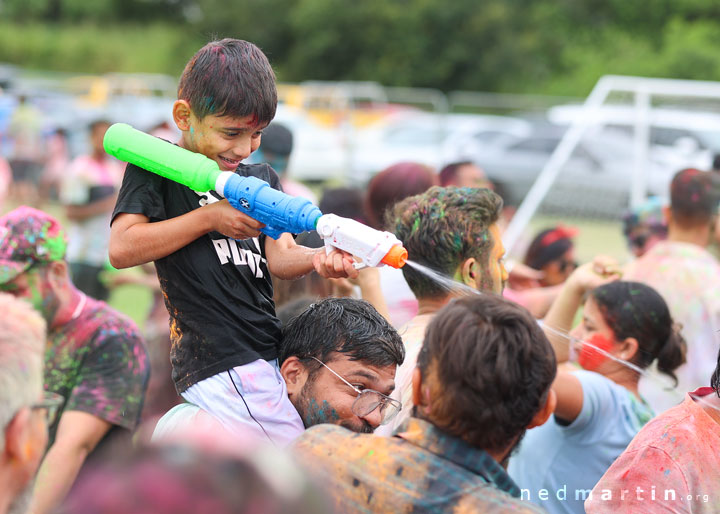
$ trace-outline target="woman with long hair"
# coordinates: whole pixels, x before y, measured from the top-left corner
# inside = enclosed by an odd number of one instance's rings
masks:
[[[550,512],[584,512],[583,503],[589,492],[611,464],[623,451],[644,424],[655,415],[641,396],[638,387],[640,377],[653,362],[657,362],[657,369],[675,381],[674,370],[685,362],[686,344],[673,321],[665,301],[655,290],[641,283],[612,280],[618,278],[612,267],[597,260],[579,268],[569,278],[544,321],[546,333],[553,344],[560,367],[552,388],[557,398],[554,416],[544,425],[528,432],[517,454],[511,458],[509,472],[520,488],[526,491],[526,498],[545,507]],[[568,339],[572,340],[578,349],[577,362],[583,369],[568,369]],[[582,321],[566,336],[586,291],[590,292],[584,304]]]

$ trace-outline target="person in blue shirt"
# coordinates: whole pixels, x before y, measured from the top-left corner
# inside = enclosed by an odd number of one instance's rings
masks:
[[[685,361],[686,344],[673,322],[666,303],[655,290],[643,284],[617,280],[618,274],[611,263],[598,259],[579,268],[571,276],[544,321],[544,327],[554,347],[559,365],[558,373],[552,387],[558,397],[553,417],[544,425],[529,431],[516,454],[511,458],[508,472],[521,489],[522,497],[540,505],[552,513],[584,513],[583,503],[596,483],[612,463],[623,451],[644,424],[654,416],[653,411],[639,395],[638,382],[645,369],[656,360],[658,370],[675,380],[674,370]],[[587,290],[591,291],[584,305],[582,321],[570,334],[570,338],[579,348],[577,360],[582,370],[568,370],[569,345],[566,334]]]

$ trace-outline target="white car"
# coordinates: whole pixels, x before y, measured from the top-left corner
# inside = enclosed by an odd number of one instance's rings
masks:
[[[359,132],[353,142],[352,174],[357,182],[364,182],[378,172],[391,165],[402,161],[411,161],[425,164],[437,170],[454,161],[468,160],[487,147],[509,137],[517,138],[531,133],[532,125],[524,119],[500,116],[460,114],[437,114],[418,111],[407,111],[389,116],[380,122]]]

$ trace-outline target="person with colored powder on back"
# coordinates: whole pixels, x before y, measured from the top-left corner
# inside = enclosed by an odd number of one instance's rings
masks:
[[[422,194],[406,198],[395,206],[389,215],[391,220],[390,229],[402,241],[412,260],[450,278],[454,278],[471,290],[500,294],[508,277],[503,263],[504,251],[497,223],[502,205],[502,199],[491,190],[475,188],[439,187],[435,186]],[[397,388],[392,396],[403,404],[403,410],[391,426],[381,428],[380,434],[389,435],[410,416],[412,409],[412,375],[427,327],[438,310],[459,294],[467,294],[460,290],[456,290],[406,265],[401,270],[419,305],[418,314],[400,329],[406,349],[406,359],[398,371],[396,379]]]
[[[358,277],[351,254],[335,250],[327,255],[325,249],[309,249],[296,244],[291,234],[283,233],[276,241],[259,232],[264,225],[235,209],[213,192],[196,191],[132,165],[128,164],[112,219],[109,258],[114,267],[124,268],[154,261],[170,316],[172,373],[177,391],[187,400],[211,414],[230,431],[255,433],[278,444],[288,443],[304,430],[303,422],[288,398],[277,361],[281,330],[275,312],[271,274],[288,280],[315,271],[324,277]],[[209,42],[190,59],[179,81],[178,98],[173,105],[173,118],[181,134],[179,146],[214,160],[221,170],[259,178],[280,190],[279,178],[268,164],[241,164],[260,146],[263,130],[276,115],[277,95],[274,73],[264,53],[252,43],[235,39]]]
[[[32,512],[42,514],[52,511],[66,495],[80,472],[90,466],[95,459],[101,459],[104,452],[131,443],[131,436],[139,421],[149,374],[145,344],[134,323],[102,302],[90,298],[75,288],[70,279],[65,258],[67,243],[65,232],[56,219],[44,212],[23,205],[0,218],[0,289],[30,303],[46,319],[48,330],[45,351],[45,390],[65,397],[59,416],[50,427],[49,448],[42,462],[35,485]]]
[[[718,179],[716,174],[695,169],[685,169],[675,174],[670,186],[670,206],[663,209],[668,228],[667,239],[656,244],[641,257],[629,264],[625,269],[624,278],[648,284],[659,292],[667,303],[673,317],[682,327],[682,333],[688,345],[687,363],[677,371],[678,385],[674,390],[669,390],[656,383],[642,379],[640,385],[641,392],[656,412],[659,413],[681,402],[685,392],[704,386],[713,371],[714,360],[720,347],[720,263],[707,249],[715,223],[720,195],[718,189]]]
[[[279,356],[280,371],[287,386],[289,399],[299,414],[306,429],[319,423],[333,423],[359,433],[372,433],[378,426],[390,423],[400,409],[400,403],[387,396],[393,391],[396,369],[404,360],[404,350],[402,340],[397,332],[367,301],[350,298],[328,298],[317,301],[293,319],[284,327]],[[165,440],[199,423],[208,424],[203,430],[213,430],[211,419],[196,406],[186,403],[173,408],[158,422],[152,440]]]
[[[642,427],[655,415],[638,391],[639,376],[655,360],[660,371],[674,380],[673,371],[684,362],[686,344],[674,325],[666,304],[657,292],[642,283],[618,281],[617,263],[606,258],[598,258],[593,262],[583,265],[570,276],[543,323],[560,365],[567,364],[569,356],[569,339],[558,334],[567,334],[582,300],[588,292],[581,323],[570,332],[571,341],[580,345],[577,361],[584,369],[571,371],[564,367],[560,369],[552,385],[557,401],[551,420],[542,426],[528,431],[517,452],[510,460],[508,471],[524,492],[524,497],[553,513],[583,513],[583,503],[594,485]]]
[[[520,500],[520,488],[504,471],[506,460],[527,429],[545,422],[553,409],[555,398],[550,386],[557,371],[552,347],[532,316],[523,308],[497,295],[474,295],[454,300],[437,313],[430,324],[413,373],[413,414],[392,438],[354,433],[337,426],[319,425],[308,429],[291,447],[300,461],[325,487],[337,512],[481,512],[485,513],[542,512],[536,506]]]
[[[720,355],[719,351],[715,370],[710,380],[711,387],[702,387],[687,395],[681,404],[666,411],[645,425],[625,450],[597,483],[585,505],[586,512],[590,514],[612,512],[617,513],[664,512],[702,514],[714,514],[720,511],[720,389]]]
[[[46,324],[39,314],[28,304],[5,293],[0,293],[0,391],[0,499],[0,514],[25,512],[31,500],[34,477],[46,448],[48,440],[48,427],[63,398],[43,391],[43,353],[46,335]]]

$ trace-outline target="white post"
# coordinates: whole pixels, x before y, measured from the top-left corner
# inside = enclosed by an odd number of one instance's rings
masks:
[[[644,201],[646,195],[647,181],[647,174],[650,170],[648,164],[648,150],[650,142],[650,95],[646,88],[641,86],[635,91],[635,115],[634,138],[634,159],[630,203],[632,207],[636,207]]]
[[[599,107],[606,99],[611,89],[610,81],[605,78],[601,78],[593,89],[584,104],[582,114],[574,120],[555,149],[515,214],[503,236],[504,245],[509,254],[522,233],[526,227],[557,177],[562,168],[568,161],[577,145],[580,141],[591,119],[593,110]]]

